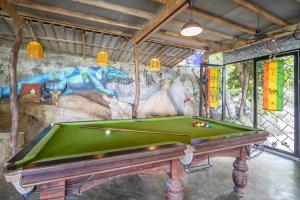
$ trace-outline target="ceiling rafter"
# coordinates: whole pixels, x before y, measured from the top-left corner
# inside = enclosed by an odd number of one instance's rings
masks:
[[[246,8],[264,17],[272,22],[281,26],[289,26],[290,24],[289,22],[278,17],[269,12],[262,8],[246,0],[231,0],[234,2],[245,8]]]
[[[193,8],[193,14],[200,17],[204,17],[209,19],[216,23],[223,25],[231,26],[232,27],[240,31],[251,34],[255,34],[255,29],[252,28],[238,23],[222,17],[220,17],[210,12],[202,10],[197,8]],[[192,9],[188,9],[189,11]]]
[[[77,18],[95,22],[107,24],[131,29],[135,29],[137,30],[143,28],[139,25],[134,25],[123,22],[116,20],[106,18],[77,11],[67,9],[42,3],[31,2],[26,0],[21,0],[23,1],[17,0],[11,0],[10,3],[17,6],[33,9],[41,11],[48,12],[61,15]]]
[[[246,26],[230,20],[222,17],[220,17],[214,14],[207,11],[202,10],[198,8],[193,8],[193,14],[198,16],[207,18],[215,22],[216,23],[233,27],[234,28],[243,32],[251,34],[255,34],[255,29]],[[163,1],[159,0],[152,0],[155,1],[153,2],[164,3]],[[187,11],[190,12],[191,10],[191,8],[188,8]],[[205,30],[207,28],[204,28],[204,32]]]
[[[169,21],[172,19],[189,6],[187,0],[176,0],[178,1],[169,2],[163,9],[160,13],[159,13],[152,19],[139,31],[134,35],[132,39],[135,44],[139,44],[147,39],[152,34],[158,30]]]
[[[106,1],[92,0],[72,0],[75,2],[88,5],[95,6],[97,7],[106,9],[111,10],[125,14],[134,16],[139,17],[145,19],[152,19],[155,15],[152,13],[138,9],[128,7],[117,4],[111,3]]]
[[[39,40],[52,41],[54,41],[64,43],[70,43],[80,45],[82,45],[83,42],[81,41],[75,41],[63,39],[48,37],[38,37]],[[119,50],[119,48],[112,47],[95,44],[89,43],[85,43],[86,46],[89,46],[94,47],[107,49],[114,50]],[[0,35],[3,36],[15,37],[15,35],[11,33],[3,32],[0,31]],[[154,55],[154,53],[150,53],[147,51],[142,51],[142,50],[138,53],[145,55]],[[132,53],[133,51],[134,50],[126,49],[121,50],[124,51]],[[31,38],[31,35],[23,35],[24,38],[29,39]],[[167,54],[163,54],[163,56],[171,57],[175,57]],[[79,53],[75,53],[69,52],[72,54],[81,54]]]
[[[155,14],[149,12],[131,8],[129,7],[124,6],[120,6],[120,5],[104,1],[88,0],[73,0],[73,1],[84,4],[99,7],[99,8],[103,8],[117,12],[134,16],[149,20],[153,18]],[[204,28],[204,33],[210,34],[226,39],[233,39],[236,37],[224,33],[207,28]],[[173,20],[169,22],[169,23],[176,26],[180,29],[184,24],[184,23],[177,20]],[[167,1],[161,1],[158,3],[163,3]],[[255,29],[254,32],[252,33],[255,33]]]
[[[15,5],[28,7],[33,8],[40,10],[40,9],[47,12],[48,9],[52,11],[50,12],[54,12],[58,14],[61,12],[64,12],[64,16],[65,15],[68,15],[69,17],[69,14],[74,17],[77,16],[77,18],[84,18],[84,16],[81,16],[86,14],[78,13],[79,14],[78,16],[76,15],[77,13],[66,9],[60,8],[54,6],[50,6],[45,4],[35,3],[31,3],[27,4],[28,1],[26,0],[22,1],[22,2],[13,0],[15,1],[12,1]],[[43,17],[35,16],[31,14],[25,13],[19,13],[22,14],[22,15],[34,18],[45,18]],[[114,34],[121,35],[123,35],[123,32],[117,31],[118,32],[114,32]],[[48,21],[59,21],[61,20],[51,19],[49,20],[45,20]],[[127,37],[131,37],[131,35],[124,33],[125,37],[127,34]],[[136,29],[141,29],[141,27],[136,27]],[[63,22],[63,24],[66,24],[68,22]],[[185,47],[189,46],[187,45],[183,46]],[[114,24],[117,25],[119,24]],[[177,42],[172,42],[175,43]],[[66,11],[65,13],[64,11]],[[87,19],[86,17],[85,19]]]
[[[192,41],[194,41],[198,43],[211,45],[213,46],[217,46],[217,47],[222,45],[221,43],[213,41],[200,38],[195,36],[191,37],[182,36],[181,34],[177,33],[164,30],[160,30],[162,31],[157,32],[161,35],[173,37],[187,40]]]
[[[36,21],[42,22],[44,23],[48,23],[52,25],[57,25],[75,28],[77,29],[89,31],[97,33],[102,33],[117,36],[121,36],[127,38],[131,38],[132,36],[133,35],[124,32],[113,30],[107,30],[96,27],[85,25],[80,25],[72,24],[74,23],[68,21],[55,19],[48,17],[37,16],[29,13],[23,12],[19,12],[20,15],[26,19],[30,19]],[[181,42],[178,42],[170,40],[163,40],[159,37],[153,36],[146,41],[164,45],[190,49],[203,49],[203,47],[202,46],[186,44]],[[0,10],[0,15],[7,16],[9,16],[7,14],[1,11]]]
[[[235,49],[243,48],[248,46],[257,44],[274,39],[280,38],[285,36],[290,35],[295,31],[298,25],[299,24],[292,24],[294,25],[287,26],[267,33],[268,36],[265,38],[260,40],[248,42],[242,41],[238,41],[235,43],[227,45],[222,45],[221,47],[213,49],[212,52],[227,51]]]
[[[12,17],[14,21],[17,25],[17,26],[22,27],[23,25],[23,21],[22,16],[21,18],[11,5],[10,3],[9,3],[5,0],[0,0],[0,6],[8,15]]]

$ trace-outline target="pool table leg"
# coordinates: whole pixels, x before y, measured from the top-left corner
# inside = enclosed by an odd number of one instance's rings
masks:
[[[66,196],[65,187],[65,181],[56,181],[58,182],[48,183],[41,185],[40,192],[40,199],[43,200],[49,199],[54,200],[65,200],[65,194]]]
[[[183,186],[182,179],[184,172],[183,167],[178,158],[177,160],[172,160],[171,163],[170,169],[169,178],[166,183],[166,191],[165,200],[183,200]]]
[[[240,155],[237,157],[233,164],[234,169],[233,172],[233,181],[235,185],[234,190],[234,192],[238,195],[243,196],[244,194],[244,188],[246,187],[247,183],[248,176],[247,175],[248,167],[246,163],[248,153],[247,148],[249,151],[249,147],[242,147],[240,151]]]

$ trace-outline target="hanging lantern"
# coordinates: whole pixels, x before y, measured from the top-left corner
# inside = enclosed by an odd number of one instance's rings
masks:
[[[98,66],[104,66],[102,67],[107,66],[108,66],[108,53],[106,51],[100,50],[97,54],[96,63]]]
[[[27,45],[26,53],[26,57],[30,59],[43,59],[44,57],[44,51],[42,46],[41,43],[40,43],[36,41],[30,41]]]
[[[149,64],[150,71],[156,72],[160,70],[160,62],[158,58],[152,58],[150,61],[150,66]]]

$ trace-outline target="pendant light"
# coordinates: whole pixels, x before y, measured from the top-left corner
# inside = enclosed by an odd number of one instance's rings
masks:
[[[203,30],[198,22],[193,21],[192,11],[193,7],[192,4],[192,0],[189,0],[190,9],[191,11],[191,15],[189,21],[190,22],[185,23],[182,28],[180,33],[182,34],[180,35],[187,36],[194,36],[199,34],[202,33]]]
[[[108,66],[108,53],[106,51],[102,50],[100,50],[97,54],[96,60],[96,64],[99,66],[106,67],[104,66]]]
[[[37,41],[33,40],[31,41],[27,44],[26,53],[26,57],[30,59],[35,59],[39,60],[44,58],[44,53],[42,45]]]
[[[152,58],[150,61],[149,70],[153,72],[157,72],[160,71],[160,60],[157,58]]]

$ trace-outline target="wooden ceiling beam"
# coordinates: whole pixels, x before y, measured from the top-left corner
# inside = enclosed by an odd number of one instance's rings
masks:
[[[252,3],[247,0],[231,0],[234,2],[239,5],[252,11],[264,17],[272,22],[281,26],[289,26],[290,24],[289,22],[278,17],[269,12],[264,9],[263,9]]]
[[[132,35],[121,31],[114,30],[110,30],[102,29],[98,27],[96,27],[85,25],[79,25],[68,21],[55,19],[48,17],[38,16],[31,13],[23,12],[19,12],[19,15],[25,19],[30,20],[37,21],[54,25],[58,25],[83,30],[89,31],[97,33],[102,33],[117,36],[121,36],[129,39],[130,37],[131,39]],[[167,40],[165,39],[163,40],[159,37],[153,36],[146,41],[164,45],[177,47],[191,49],[200,49],[204,50],[203,46],[197,45],[192,45],[181,42],[177,42],[172,40]],[[0,15],[4,16],[8,16],[8,14],[1,11],[0,10]]]
[[[12,5],[5,0],[0,0],[0,6],[9,16],[13,18],[14,22],[18,25],[16,26],[22,27],[23,25],[23,20],[14,9]]]
[[[76,41],[61,39],[49,37],[38,37],[39,40],[44,41],[53,41],[57,42],[74,44],[78,45],[82,45],[84,43],[81,41]],[[85,46],[88,46],[93,47],[106,49],[115,51],[119,51],[120,50],[119,48],[111,47],[95,44],[89,43],[85,43]],[[5,32],[1,32],[0,30],[0,36],[16,37],[15,36],[15,34]],[[147,52],[149,51],[142,51],[142,50],[138,53],[146,56],[149,55],[155,55],[152,53]],[[124,48],[121,50],[130,53],[134,52],[133,51],[129,49],[124,49]],[[22,36],[26,39],[30,39],[31,37],[31,35],[24,35]],[[162,52],[161,54],[162,56],[175,57],[173,56],[167,55]],[[127,40],[127,42],[128,44],[129,40]],[[81,54],[79,53],[74,53],[77,54]],[[2,39],[6,39],[8,38],[4,38]],[[178,47],[177,47],[175,48],[180,48]],[[191,49],[190,47],[189,49]],[[73,52],[72,54],[74,54]]]
[[[118,4],[112,3],[106,1],[92,0],[72,0],[75,2],[88,5],[106,9],[129,15],[139,17],[145,19],[152,19],[155,15],[149,12],[133,8],[123,6]]]
[[[181,34],[177,33],[164,30],[162,30],[158,32],[158,34],[166,36],[170,36],[171,37],[183,39],[191,41],[196,41],[194,42],[200,43],[205,45],[206,44],[214,46],[221,46],[221,43],[213,41],[200,38],[195,36],[191,37],[182,36]]]
[[[62,15],[79,19],[91,21],[101,23],[117,26],[132,29],[138,30],[142,28],[142,27],[138,25],[134,25],[119,21],[98,16],[80,12],[63,8],[42,3],[30,2],[32,1],[25,0],[19,1],[21,0],[11,0],[10,3],[17,6],[28,8],[51,13],[55,14]]]
[[[227,26],[230,26],[240,31],[250,34],[255,34],[255,29],[252,28],[238,23],[222,17],[220,17],[210,12],[202,10],[197,8],[193,8],[193,14],[200,17],[204,17],[211,20],[216,23]],[[187,9],[190,11],[191,9],[192,8]]]
[[[132,39],[134,43],[135,44],[139,44],[147,39],[152,34],[158,30],[169,21],[172,19],[189,6],[187,0],[178,0],[167,3],[163,10],[146,24],[143,29],[137,32]]]
[[[13,0],[15,1],[12,1],[15,5],[33,8],[34,9],[48,12],[47,9],[51,10],[50,12],[57,13],[55,14],[60,14],[60,12],[64,12],[63,15],[79,18],[84,18],[84,19],[93,21],[99,17],[87,14],[92,18],[87,18],[82,15],[86,15],[86,14],[80,13],[62,8],[60,8],[53,6],[45,5],[47,4],[33,3],[27,4],[27,0],[21,1],[23,2],[19,1]],[[22,16],[31,18],[36,19],[46,19],[47,22],[51,21],[52,22],[62,22],[64,26],[67,25],[69,27],[70,23],[65,21],[44,17],[36,16],[32,14],[28,13],[20,12]],[[105,30],[101,29],[101,32],[108,32],[108,34],[121,35],[129,37],[133,36],[120,31],[110,30]],[[227,39],[233,39],[233,36],[224,35],[221,33],[216,32],[208,30],[205,30],[206,33],[218,35]],[[138,30],[139,30],[143,27],[140,26],[130,25],[126,28],[133,27]],[[181,22],[177,22],[176,25],[181,27],[184,24]],[[76,25],[75,26],[77,27],[82,27],[82,29],[86,29],[88,30],[89,28],[84,27]],[[119,23],[115,24],[114,25],[118,26],[121,24]],[[111,21],[105,21],[105,23],[109,23]],[[96,28],[92,28],[93,30]],[[74,27],[74,26],[73,24],[72,27]],[[120,26],[124,27],[123,25]],[[124,7],[123,10],[125,10]],[[154,16],[153,13],[152,16]],[[209,41],[211,40],[206,40]]]
[[[80,3],[107,9],[117,12],[134,16],[146,19],[152,19],[155,15],[155,14],[148,12],[136,9],[134,9],[129,7],[121,6],[117,4],[111,3],[105,1],[87,0],[72,0],[79,3]],[[205,28],[204,31],[204,33],[208,34],[212,34],[222,38],[229,39],[238,39],[233,36],[216,31],[209,29]],[[181,28],[184,24],[185,23],[175,20],[174,20],[169,23],[176,26],[179,28]],[[255,29],[254,32],[252,33],[255,33]],[[206,40],[209,41],[211,40]]]
[[[255,29],[246,26],[230,20],[220,17],[214,14],[207,11],[202,10],[198,8],[193,8],[193,14],[198,16],[200,17],[204,17],[209,19],[217,23],[233,27],[234,28],[243,32],[251,34],[255,34]],[[153,0],[154,2],[163,3],[163,1],[159,0]],[[191,8],[188,8],[187,11],[190,12],[191,10]],[[204,30],[206,29],[205,27]]]
[[[296,29],[298,25],[299,24],[295,24],[275,30],[267,33],[268,37],[265,38],[257,41],[247,41],[249,42],[243,41],[237,41],[236,43],[227,45],[224,45],[218,48],[213,49],[212,52],[228,51],[231,50],[248,47],[248,46],[253,45],[254,45],[267,41],[274,39],[275,39],[289,35],[291,35]]]

